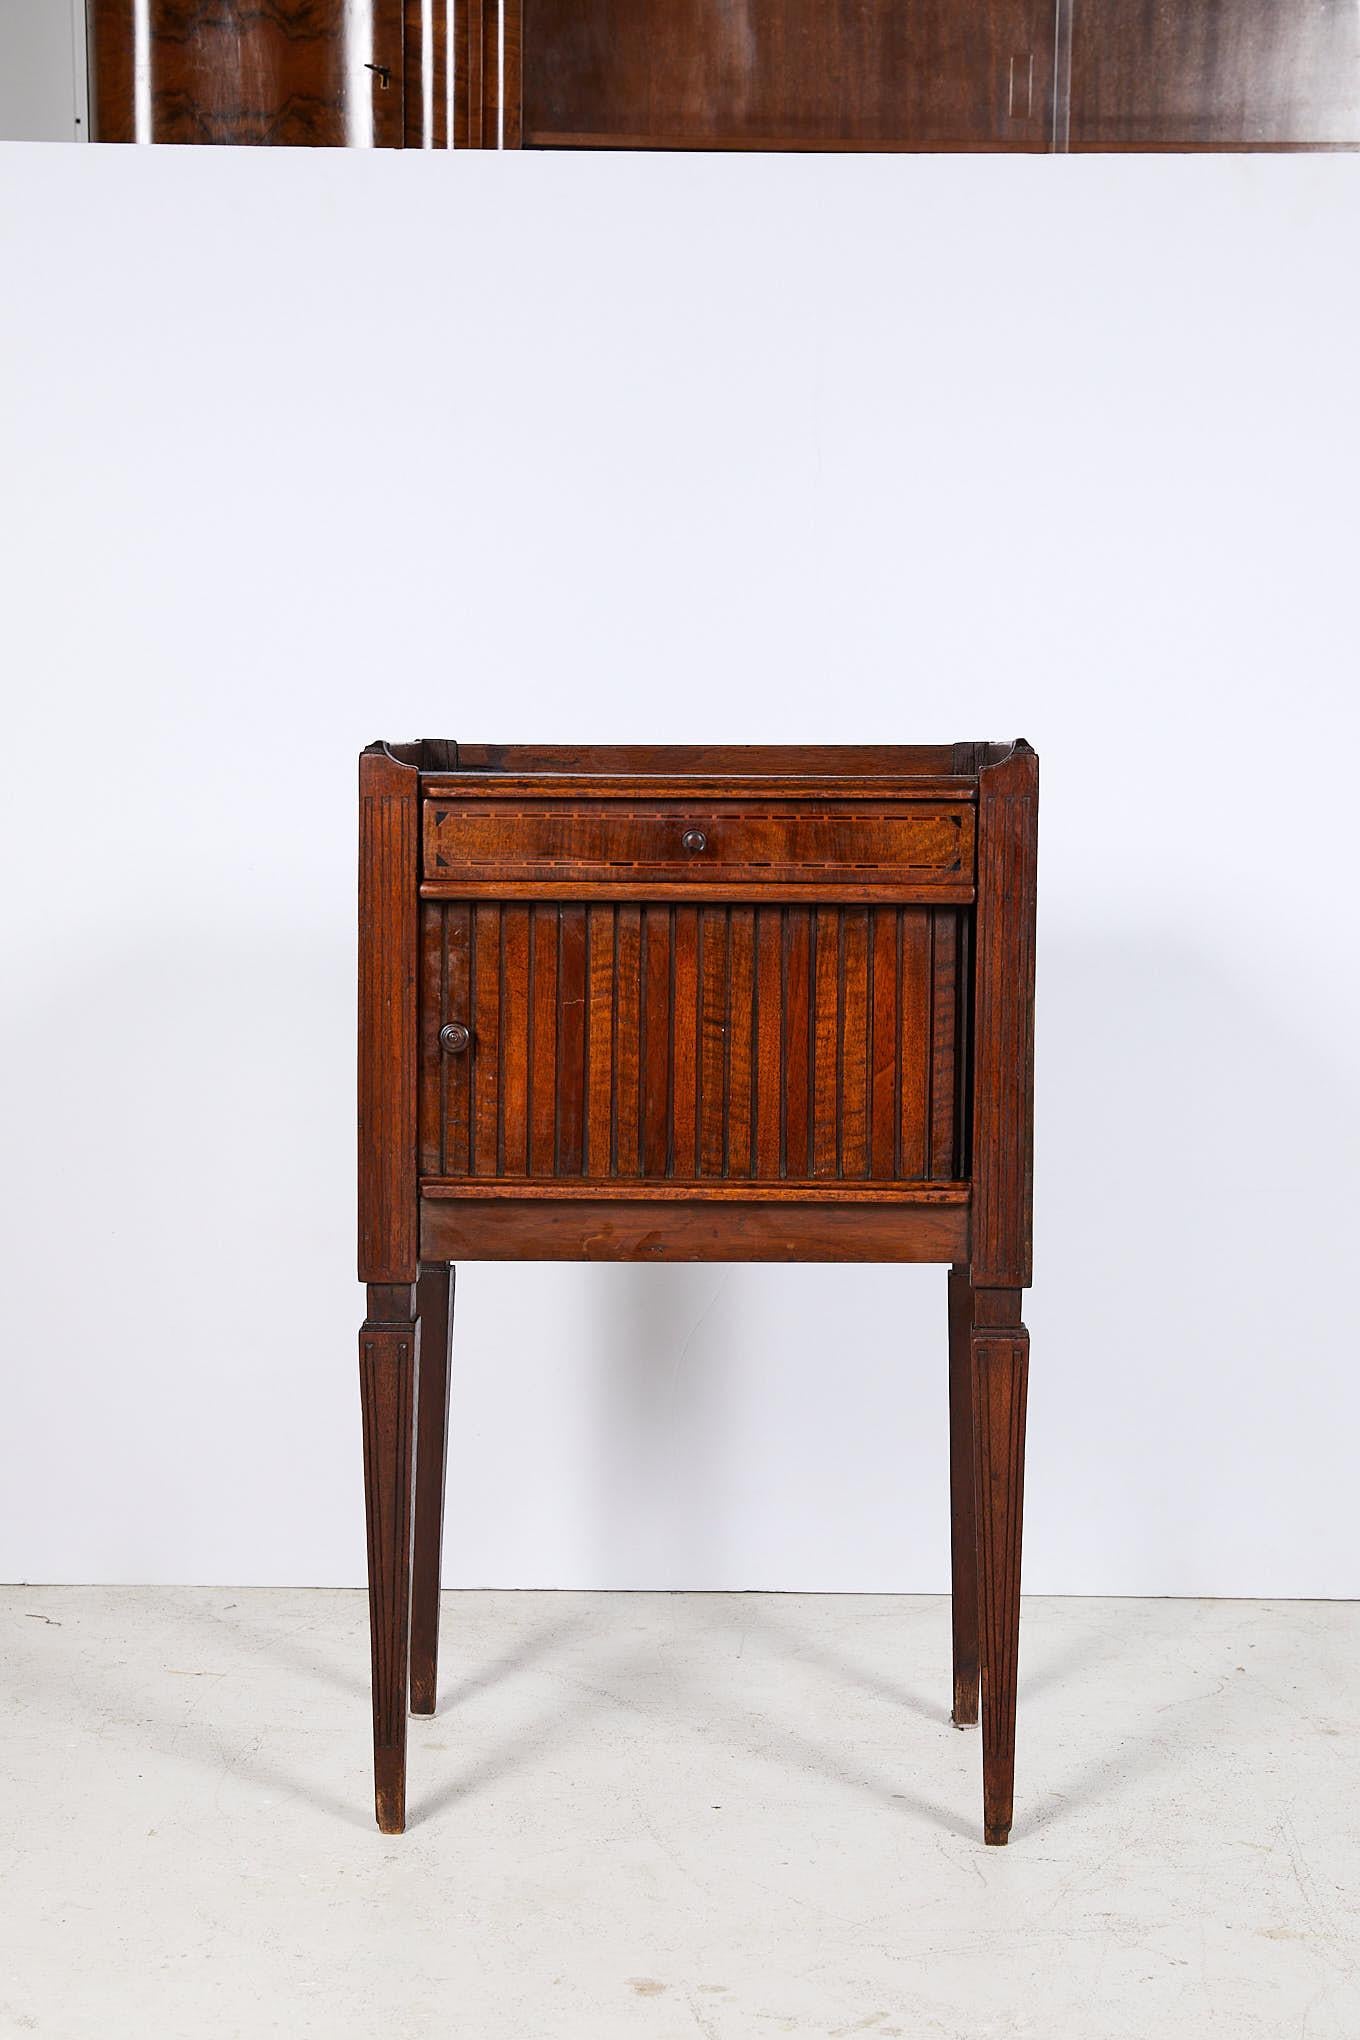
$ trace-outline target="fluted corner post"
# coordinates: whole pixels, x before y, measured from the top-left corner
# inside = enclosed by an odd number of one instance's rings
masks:
[[[978,792],[976,900],[973,978],[971,1285],[970,1367],[975,1481],[985,1840],[994,1845],[1008,1841],[1013,1811],[1024,1457],[1029,1336],[1021,1320],[1022,1292],[1031,1284],[1033,1071],[1038,782],[1038,757],[1023,739],[1010,746],[982,747],[977,760]]]
[[[375,1790],[378,1827],[399,1833],[405,1825],[405,1764],[413,1521],[415,1418],[419,1373],[419,1340],[415,1285],[418,1267],[417,1088],[416,1055],[419,771],[380,743],[361,754],[359,821],[358,1160],[359,1277],[367,1286],[367,1310],[359,1341],[372,1659]]]
[[[1013,1820],[1024,1468],[1029,1335],[1019,1318],[1019,1291],[974,1292],[975,1314],[970,1336],[977,1534],[977,1595],[983,1755],[984,1837],[988,1845],[1006,1844]]]
[[[416,1292],[421,1341],[416,1423],[417,1439],[410,1653],[410,1709],[413,1714],[432,1715],[436,1708],[443,1525],[455,1271],[448,1264],[421,1264]]]
[[[954,1265],[948,1275],[951,1594],[953,1681],[952,1722],[961,1729],[978,1723],[979,1667],[979,1624],[976,1483],[971,1336],[972,1326],[972,1289],[967,1265]]]
[[[371,1651],[375,1805],[378,1827],[385,1833],[401,1833],[405,1825],[407,1706],[413,1526],[415,1413],[419,1378],[419,1330],[413,1289],[397,1285],[369,1285],[369,1311],[360,1332],[360,1374],[364,1456]]]

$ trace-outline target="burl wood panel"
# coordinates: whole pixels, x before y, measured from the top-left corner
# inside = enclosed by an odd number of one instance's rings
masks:
[[[784,1182],[952,1180],[959,1172],[960,912],[952,908],[479,902],[426,904],[422,920],[421,1172],[426,1177]],[[441,1051],[439,1029],[452,1021],[471,1028],[471,1046],[459,1055]]]
[[[88,41],[92,138],[97,141],[337,146],[400,145],[403,138],[403,0],[372,0],[371,8],[357,9],[343,0],[145,0],[88,0]]]
[[[785,0],[516,0],[514,44],[522,44],[522,79],[507,71],[507,85],[529,145],[870,149],[1046,149],[1050,144],[1054,9],[1032,0]]]
[[[500,802],[483,800],[456,807],[437,799],[425,802],[424,849],[426,878],[521,883],[569,879],[604,885],[655,877],[677,883],[760,881],[804,885],[910,879],[917,885],[971,883],[973,852],[972,807],[893,806],[830,802],[761,805],[698,800],[629,806],[606,802]]]
[[[1072,18],[1070,144],[1073,149],[1239,149],[1353,146],[1360,142],[1360,12],[1352,0],[1077,0]]]

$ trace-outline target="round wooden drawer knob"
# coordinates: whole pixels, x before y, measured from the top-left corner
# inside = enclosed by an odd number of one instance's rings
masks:
[[[441,1048],[448,1054],[460,1054],[467,1050],[471,1041],[470,1029],[462,1023],[448,1023],[441,1028],[439,1038]]]
[[[704,852],[708,846],[708,838],[702,830],[696,829],[689,829],[682,835],[682,847],[688,854],[698,854]]]

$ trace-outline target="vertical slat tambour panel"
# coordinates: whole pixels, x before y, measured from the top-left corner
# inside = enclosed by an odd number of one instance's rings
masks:
[[[418,1110],[417,1114],[419,1167],[422,1175],[445,1173],[444,1132],[447,1120],[443,1097],[448,1058],[442,1055],[438,1038],[445,1004],[444,977],[447,953],[446,928],[447,907],[427,902],[420,911],[420,1050]]]
[[[472,1125],[472,1172],[478,1176],[494,1176],[499,1170],[500,1103],[499,1082],[501,911],[497,904],[478,904],[474,911],[472,1008],[474,1045]]]
[[[422,1172],[518,1178],[883,1182],[951,1179],[960,1164],[958,1082],[961,916],[952,908],[528,904],[430,906],[421,923],[422,1056],[419,1133]],[[437,1031],[444,1020],[466,1021],[474,1034],[471,1054],[441,1055]]]
[[[929,1028],[931,985],[931,924],[929,911],[908,909],[901,912],[900,1026],[899,1049],[901,1111],[899,1173],[905,1180],[920,1180],[928,1175],[930,1049]]]
[[[754,1108],[755,1114],[753,1176],[765,1180],[777,1179],[781,1173],[781,1131],[783,1024],[783,909],[768,907],[757,910],[755,941],[755,1035]]]
[[[753,1101],[752,1088],[755,1065],[753,1047],[755,972],[755,909],[733,907],[729,919],[729,987],[727,1044],[728,1054],[726,1127],[727,1147],[725,1173],[734,1178],[750,1177],[752,1170]]]
[[[681,1180],[692,1180],[698,1172],[697,1131],[698,1126],[699,1040],[699,909],[682,905],[675,908],[673,930],[672,1043],[672,1175]]]
[[[471,1170],[471,1107],[472,1055],[446,1056],[436,1050],[442,1088],[443,1140],[443,1168],[452,1175],[465,1175]],[[444,951],[441,1018],[437,1018],[437,1026],[446,1018],[471,1026],[474,1018],[472,1003],[472,912],[467,905],[453,904],[442,908]]]
[[[728,1016],[728,916],[723,908],[705,908],[700,916],[700,998],[698,1175],[720,1177],[724,1172],[726,1152],[726,1040]]]
[[[618,908],[616,935],[614,1063],[615,1071],[615,1109],[614,1140],[615,1168],[620,1177],[636,1177],[640,1172],[640,1026],[641,986],[641,909],[627,904]]]
[[[957,915],[946,910],[932,914],[932,970],[931,993],[932,1037],[930,1093],[929,1176],[946,1179],[954,1175],[956,1050]]]
[[[648,906],[643,914],[640,1077],[641,1095],[641,1174],[651,1178],[666,1176],[670,1142],[671,980],[671,910],[664,906]]]
[[[529,1043],[529,1148],[528,1171],[534,1177],[556,1174],[558,1003],[558,955],[561,910],[551,905],[539,905],[532,908]]]
[[[887,1180],[896,1176],[899,1115],[899,1042],[897,1020],[899,983],[898,958],[898,911],[880,906],[871,910],[871,962],[869,1175],[876,1180]]]
[[[500,1101],[499,1170],[507,1175],[521,1176],[527,1172],[529,1147],[531,909],[519,904],[507,904],[502,911],[499,1097]]]
[[[836,1176],[838,1170],[839,1144],[841,987],[840,964],[841,912],[834,908],[818,908],[814,917],[814,1007],[811,1086],[812,1100],[812,1175],[816,1178]]]
[[[586,908],[569,904],[560,911],[556,1093],[556,1160],[558,1173],[572,1178],[583,1173],[586,1087],[587,962],[586,945]]]
[[[869,1013],[871,954],[869,943],[869,916],[867,908],[845,909],[841,929],[841,1027],[840,1174],[853,1180],[867,1176],[869,1169]]]
[[[784,1176],[795,1180],[807,1178],[811,1171],[812,945],[812,919],[809,909],[793,907],[786,910],[783,964],[784,988],[783,1063]]]
[[[587,974],[586,1073],[586,1140],[585,1173],[592,1178],[607,1179],[612,1173],[612,1136],[614,1087],[613,1038],[615,947],[615,910],[611,907],[590,907],[587,918],[588,954]]]

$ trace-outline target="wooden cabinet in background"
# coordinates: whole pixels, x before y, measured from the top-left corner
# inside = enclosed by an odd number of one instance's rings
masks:
[[[88,0],[92,129],[95,140],[431,147],[1013,151],[1327,148],[1360,146],[1360,13],[1352,0],[788,0],[500,0],[244,0]]]
[[[872,0],[755,0],[736,8],[726,0],[521,0],[519,77],[507,73],[507,109],[512,104],[525,146],[885,150],[1046,150],[1051,134],[1054,11],[1051,0]]]
[[[1360,11],[1352,0],[1072,0],[1069,146],[1081,150],[1236,150],[1352,147],[1360,144]]]
[[[368,1295],[360,1342],[370,1574],[376,1802],[380,1826],[404,1825],[406,1711],[434,1712],[453,1263],[491,1260],[938,1262],[948,1265],[955,1722],[982,1723],[985,1839],[1004,1843],[1011,1827],[1027,1336],[1020,1305],[1029,1277],[1037,759],[1026,743],[867,748],[494,747],[432,743],[370,747],[360,761],[359,1273]]]

